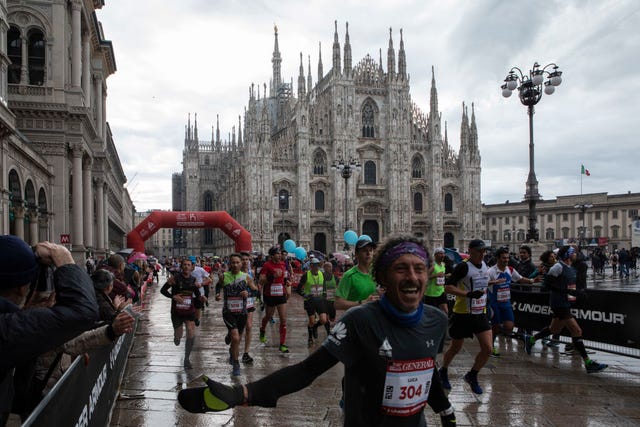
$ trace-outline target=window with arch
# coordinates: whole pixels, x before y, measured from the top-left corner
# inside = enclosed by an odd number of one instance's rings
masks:
[[[213,197],[211,193],[207,191],[204,195],[203,202],[203,210],[206,211],[213,211]]]
[[[45,192],[44,188],[39,189],[38,200],[38,209],[40,213],[48,213],[46,192]]]
[[[376,166],[375,162],[371,161],[366,161],[364,165],[364,184],[369,185],[375,185],[376,183]]]
[[[327,166],[327,160],[326,155],[324,151],[319,149],[314,152],[313,159],[313,175],[325,175],[328,169]]]
[[[598,238],[602,237],[602,227],[600,226],[595,226],[594,229],[594,238]]]
[[[12,26],[7,33],[7,54],[11,62],[8,69],[8,83],[13,84],[19,84],[21,76],[22,48],[22,42],[20,34],[20,30]]]
[[[498,231],[494,230],[492,231],[491,232],[491,237],[492,241],[497,241]]]
[[[324,211],[325,200],[325,196],[324,191],[318,189],[315,193],[315,210],[318,211]]]
[[[288,210],[289,208],[289,204],[290,196],[288,190],[284,189],[281,189],[278,194],[278,205],[280,210]]]
[[[611,229],[611,237],[614,238],[619,238],[619,231],[620,227],[618,226],[612,226]]]
[[[553,228],[547,228],[545,234],[546,241],[547,240],[553,240],[555,239],[555,235],[554,230]]]
[[[14,202],[22,202],[22,193],[20,179],[15,169],[12,169],[9,174],[9,183],[10,199]]]
[[[419,155],[415,155],[412,161],[412,178],[417,178],[415,179],[423,178],[425,175],[425,167],[423,158]]]
[[[29,31],[28,38],[28,59],[29,81],[29,85],[43,85],[45,76],[45,43],[44,34],[38,29],[33,29]]]
[[[444,208],[445,212],[453,212],[453,195],[452,197],[451,193],[446,193],[444,197]]]
[[[25,185],[25,195],[24,199],[26,203],[28,208],[33,209],[37,207],[36,203],[36,199],[35,188],[32,181],[28,179]]]
[[[525,231],[523,230],[518,230],[516,235],[517,241],[519,241],[521,242],[525,240]]]
[[[375,119],[375,112],[373,104],[371,101],[367,101],[363,106],[362,111],[362,137],[367,138],[375,138],[374,128],[375,124],[374,117]]]
[[[417,213],[422,213],[423,209],[423,200],[422,193],[418,192],[415,192],[413,198],[414,211]]]
[[[569,238],[569,228],[567,227],[563,227],[561,230],[562,234],[562,238],[564,239]]]

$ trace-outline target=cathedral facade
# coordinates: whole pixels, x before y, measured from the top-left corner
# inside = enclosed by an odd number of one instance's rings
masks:
[[[463,105],[460,144],[457,153],[448,143],[446,123],[442,127],[435,78],[432,72],[429,112],[425,114],[412,102],[402,30],[397,57],[390,29],[385,71],[380,50],[378,62],[369,55],[353,64],[348,27],[341,47],[336,23],[333,43],[331,68],[325,74],[320,51],[317,68],[317,82],[313,81],[310,58],[306,62],[301,54],[297,85],[283,81],[277,27],[275,31],[271,85],[250,86],[248,103],[227,141],[221,140],[219,125],[212,129],[211,141],[199,141],[197,119],[186,125],[182,173],[173,175],[173,209],[191,211],[226,210],[252,234],[254,250],[263,250],[290,237],[300,246],[326,253],[341,250],[344,245],[343,234],[346,229],[369,235],[377,242],[394,233],[408,233],[423,237],[431,245],[464,248],[470,239],[480,237],[482,232],[480,189],[481,160],[474,112]],[[232,242],[219,230],[175,230],[174,244],[192,253],[229,253],[233,248]]]

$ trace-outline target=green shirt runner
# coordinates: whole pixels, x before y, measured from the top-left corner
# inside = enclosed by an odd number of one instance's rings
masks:
[[[366,300],[368,297],[376,292],[376,285],[370,274],[363,273],[355,266],[345,272],[340,282],[336,291],[336,296],[343,299],[354,302]]]

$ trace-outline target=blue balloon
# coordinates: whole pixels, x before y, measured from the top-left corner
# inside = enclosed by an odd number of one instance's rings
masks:
[[[293,240],[289,239],[285,241],[284,242],[283,247],[287,252],[292,253],[294,252],[296,248],[296,244]]]
[[[302,247],[296,247],[294,251],[294,253],[297,259],[301,261],[302,261],[306,258],[307,254],[306,250]]]
[[[344,232],[344,239],[346,243],[350,245],[354,245],[357,243],[358,237],[357,233],[353,230],[349,230]]]

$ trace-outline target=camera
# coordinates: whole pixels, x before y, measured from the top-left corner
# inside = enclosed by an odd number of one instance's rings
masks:
[[[34,253],[38,262],[38,271],[37,275],[35,279],[32,283],[31,289],[35,292],[48,292],[50,293],[54,291],[54,275],[55,267],[42,263],[40,258],[37,254],[34,247],[33,249]]]

